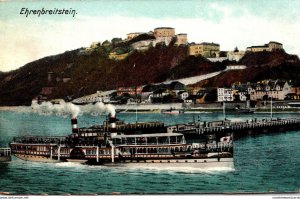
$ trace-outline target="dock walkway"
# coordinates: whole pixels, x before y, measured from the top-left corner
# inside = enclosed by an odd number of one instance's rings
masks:
[[[300,130],[300,118],[289,118],[283,119],[279,118],[273,119],[268,119],[264,119],[260,120],[256,119],[239,122],[231,122],[230,120],[205,122],[202,124],[194,125],[194,129],[193,127],[192,130],[190,126],[186,125],[186,129],[189,128],[188,131],[181,129],[176,132],[181,132],[185,134],[216,134],[233,133],[235,138],[235,139],[249,135],[280,132]]]
[[[0,148],[0,162],[6,162],[11,161],[11,149],[9,148]]]

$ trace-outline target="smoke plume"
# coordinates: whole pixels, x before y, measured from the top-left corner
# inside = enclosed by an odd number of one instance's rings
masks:
[[[112,117],[115,117],[115,107],[113,105],[109,104],[106,105],[101,102],[99,102],[95,104],[96,110],[97,111],[100,113],[110,113]]]
[[[35,112],[42,115],[49,115],[53,114],[61,116],[66,116],[70,115],[73,117],[71,118],[76,118],[80,112],[80,108],[77,106],[71,103],[68,103],[62,102],[59,104],[53,104],[50,102],[44,102],[41,104],[39,104],[35,102],[33,102],[31,106],[33,110],[33,112]]]
[[[72,118],[75,118],[80,114],[86,113],[89,114],[96,116],[100,114],[106,113],[110,113],[112,115],[111,116],[115,117],[115,108],[113,105],[109,104],[104,104],[101,102],[99,102],[94,105],[90,104],[82,106],[78,106],[71,103],[66,103],[63,101],[59,103],[61,104],[53,104],[50,102],[44,102],[40,104],[33,102],[31,106],[34,113],[35,112],[42,115],[49,115],[68,116],[72,115]]]

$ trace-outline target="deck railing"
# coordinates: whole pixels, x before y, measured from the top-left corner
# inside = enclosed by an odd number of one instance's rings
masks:
[[[35,144],[62,144],[66,142],[66,137],[58,136],[53,137],[43,136],[25,136],[21,137],[14,137],[13,140],[14,143],[19,143],[28,144],[26,143]]]

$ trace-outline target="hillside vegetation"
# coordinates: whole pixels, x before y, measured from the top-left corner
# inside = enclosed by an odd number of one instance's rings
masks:
[[[131,44],[138,41],[154,39],[146,35],[141,35],[131,40],[123,41],[118,38],[98,44],[94,50],[88,53],[80,53],[80,49],[66,52],[58,55],[46,57],[27,64],[16,70],[4,73],[0,71],[0,105],[30,105],[33,98],[37,96],[41,92],[43,87],[51,87],[55,88],[49,98],[75,98],[102,90],[107,90],[116,89],[122,86],[137,86],[210,73],[225,69],[227,65],[234,64],[239,64],[246,65],[248,69],[242,70],[225,72],[213,78],[199,82],[195,85],[207,87],[229,86],[234,82],[255,82],[260,80],[269,78],[273,79],[300,80],[300,63],[297,56],[287,54],[283,51],[271,52],[267,52],[247,53],[238,63],[226,61],[213,63],[203,57],[188,56],[188,46],[175,46],[173,40],[168,47],[164,43],[158,44],[154,47],[150,46],[148,50],[144,51],[137,51],[132,48]],[[129,53],[125,59],[117,61],[108,58],[110,52],[121,53]],[[53,72],[53,77],[51,82],[47,81],[48,72]],[[61,81],[66,78],[70,81]]]
[[[140,52],[132,49],[125,43],[115,42],[113,39],[111,43],[107,41],[97,47],[94,51],[89,54],[80,54],[79,49],[63,53],[58,55],[46,57],[27,64],[17,70],[1,74],[0,72],[0,105],[30,105],[32,98],[36,97],[41,91],[43,87],[47,87],[51,86],[56,88],[49,98],[66,98],[68,95],[74,98],[93,93],[99,90],[106,90],[115,89],[121,86],[136,86],[159,82],[178,78],[204,74],[225,68],[225,64],[216,63],[212,63],[202,57],[191,57],[187,55],[188,46],[179,46],[159,44],[154,47],[150,47],[149,50]],[[109,53],[121,47],[125,50],[131,50],[127,58],[119,61],[108,59]],[[50,83],[47,82],[47,78],[48,72],[54,72],[54,80]],[[71,80],[65,83],[56,80],[56,78],[61,79],[65,77],[71,78]]]

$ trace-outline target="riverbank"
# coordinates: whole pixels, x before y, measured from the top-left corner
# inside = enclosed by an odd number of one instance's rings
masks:
[[[162,110],[168,110],[173,109],[180,110],[184,110],[185,113],[211,112],[223,112],[223,108],[219,106],[215,107],[211,106],[201,107],[185,107],[180,103],[173,103],[171,104],[144,104],[134,105],[136,104],[128,105],[115,105],[115,108],[117,112],[124,113],[161,113]],[[31,107],[29,106],[0,106],[0,111],[31,111]],[[300,107],[298,108],[293,107],[289,108],[273,108],[272,111],[274,113],[295,113],[300,112]],[[255,109],[255,113],[270,113],[271,109],[268,107],[263,107]],[[226,112],[229,113],[239,113],[236,109],[230,108],[226,108]]]
[[[129,105],[115,105],[117,112],[121,112],[134,113],[138,112],[139,113],[149,112],[154,113],[160,113],[162,109],[163,110],[168,110],[173,109],[180,110],[184,110],[185,113],[202,112],[223,112],[223,106],[220,105],[220,103],[198,104],[196,106],[192,105],[186,105],[179,103],[173,103],[171,104],[141,104],[137,105],[133,104]],[[278,113],[283,112],[287,113],[292,112],[300,112],[300,106],[299,108],[291,107],[285,107],[283,108],[273,108],[272,111],[273,113],[280,112]],[[267,113],[271,112],[271,108],[269,107],[258,107],[260,108],[255,108],[255,113]],[[231,106],[226,106],[226,112],[231,113],[239,113],[238,108],[237,110],[233,103],[229,105]]]
[[[21,106],[0,106],[0,111],[17,111],[20,107]]]
[[[134,113],[132,114],[140,113],[138,114],[147,113],[161,113],[163,109],[127,109],[125,110],[121,109],[117,109],[115,110],[119,113]],[[222,113],[223,111],[223,109],[210,109],[205,108],[201,109],[185,109],[184,108],[184,113]],[[283,110],[277,109],[279,110],[273,110],[272,113],[300,113],[300,109],[287,109]],[[257,109],[256,111],[252,113],[252,114],[264,114],[269,113],[270,115],[270,110],[262,109]],[[226,113],[239,114],[251,114],[251,113],[241,113],[235,110],[226,110]],[[183,109],[179,109],[182,110],[183,110]]]

